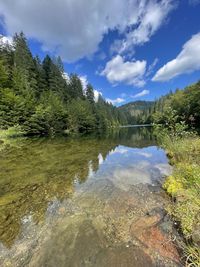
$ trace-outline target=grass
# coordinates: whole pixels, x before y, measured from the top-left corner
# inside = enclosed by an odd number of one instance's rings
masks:
[[[166,191],[171,195],[173,202],[168,211],[175,219],[179,224],[186,241],[186,244],[183,249],[184,251],[186,262],[186,266],[200,266],[200,192],[200,138],[195,135],[183,135],[182,137],[166,135],[160,138],[162,146],[166,149],[170,162],[174,167],[172,175],[167,178],[163,186]]]

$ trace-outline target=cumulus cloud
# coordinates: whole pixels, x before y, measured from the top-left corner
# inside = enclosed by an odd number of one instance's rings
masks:
[[[5,36],[0,34],[0,45],[7,45],[5,44],[12,45],[13,44],[12,39],[13,38],[9,36]]]
[[[94,90],[94,101],[97,102],[98,102],[99,96],[102,96],[102,93],[99,91],[95,89]]]
[[[67,83],[69,82],[70,78],[69,74],[66,72],[63,73],[63,78],[65,79]]]
[[[123,57],[119,55],[118,55],[114,57],[109,61],[107,63],[104,70],[99,74],[106,77],[110,83],[116,84],[121,82],[125,83],[129,85],[134,85],[138,87],[142,87],[145,83],[143,79],[143,76],[145,72],[146,68],[146,61],[139,61],[139,60],[131,62],[132,61],[124,61]]]
[[[79,76],[79,78],[81,82],[84,92],[85,91],[88,84],[88,82],[87,75],[81,75],[83,76]]]
[[[148,41],[153,34],[158,30],[165,20],[172,7],[173,0],[122,0],[124,1],[114,0],[105,1],[99,0],[94,1],[88,0],[59,0],[43,1],[39,0],[29,1],[19,0],[15,1],[11,0],[0,0],[0,17],[3,17],[2,25],[6,27],[7,32],[10,34],[23,30],[28,37],[37,39],[41,43],[43,50],[53,52],[62,56],[64,60],[70,62],[75,61],[86,56],[88,57],[97,52],[99,45],[105,36],[109,31],[116,30],[125,37],[122,43],[120,43],[122,51],[132,48],[132,46],[143,43]]]
[[[138,27],[134,28],[133,30],[129,30],[126,34],[124,39],[122,40],[116,40],[114,44],[111,48],[112,51],[117,51],[121,54],[125,52],[130,51],[133,53],[133,48],[137,45],[141,45],[149,41],[151,37],[161,26],[166,20],[169,13],[172,9],[176,6],[175,1],[167,0],[164,0],[160,1],[140,1],[139,8],[138,17],[137,24],[138,22]]]
[[[171,79],[179,75],[192,72],[196,70],[200,70],[200,33],[195,34],[197,35],[193,35],[191,39],[184,44],[182,50],[175,59],[174,59],[170,61],[158,70],[152,80],[155,81],[166,81]]]
[[[125,102],[125,99],[121,98],[112,99],[106,98],[106,101],[114,105],[115,105]]]
[[[149,94],[150,92],[150,91],[145,89],[145,90],[142,91],[130,97],[135,98],[136,98],[144,96]]]

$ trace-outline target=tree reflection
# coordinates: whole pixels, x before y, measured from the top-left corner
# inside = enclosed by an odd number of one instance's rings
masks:
[[[134,147],[143,147],[155,144],[150,128],[125,128],[124,129],[93,133],[90,135],[73,138],[66,138],[62,137],[53,139],[31,139],[25,140],[17,147],[10,147],[0,155],[0,163],[1,167],[0,180],[0,226],[0,240],[6,247],[11,247],[16,238],[20,234],[22,219],[31,213],[33,219],[36,224],[44,222],[48,205],[56,197],[59,201],[69,198],[73,195],[75,188],[75,182],[83,183],[87,180],[91,167],[93,172],[97,172],[100,163],[99,154],[104,161],[111,150],[112,151],[119,145]]]

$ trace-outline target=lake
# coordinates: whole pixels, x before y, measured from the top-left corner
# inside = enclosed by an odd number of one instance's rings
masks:
[[[173,224],[165,210],[171,201],[161,188],[164,178],[171,173],[171,168],[164,150],[157,146],[151,127],[130,127],[109,132],[90,134],[79,137],[34,138],[24,139],[11,145],[0,153],[0,266],[49,266],[67,266],[71,267],[94,266],[102,267],[131,266],[181,266],[179,262],[179,254],[173,241],[174,229]]]

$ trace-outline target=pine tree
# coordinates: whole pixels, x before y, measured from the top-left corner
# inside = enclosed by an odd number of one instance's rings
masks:
[[[22,80],[26,81],[29,85],[29,89],[32,90],[36,90],[37,88],[36,71],[33,57],[28,46],[27,41],[25,36],[22,31],[19,35],[17,34],[16,33],[13,39],[14,47],[14,67],[18,73],[20,73]]]
[[[51,58],[50,59],[49,55],[46,55],[42,63],[42,67],[44,72],[44,76],[45,84],[46,89],[50,88],[50,84],[51,68],[52,61]]]
[[[88,84],[86,88],[86,94],[87,98],[90,103],[94,104],[94,92],[93,88],[91,84]]]
[[[96,104],[94,100],[94,91],[92,85],[88,84],[86,91],[86,96],[84,95],[83,88],[80,78],[76,74],[72,74],[67,81],[64,75],[64,67],[60,57],[52,59],[48,54],[41,63],[39,56],[33,58],[24,33],[14,35],[13,46],[8,44],[4,45],[0,44],[0,128],[6,128],[19,124],[27,134],[52,134],[66,130],[85,131],[98,128],[104,128],[121,123],[124,119],[120,111],[116,108],[109,104],[100,96]]]
[[[76,74],[72,74],[70,75],[69,88],[69,93],[71,98],[78,98],[83,99],[84,97],[83,93],[83,89],[81,81],[77,75]]]

